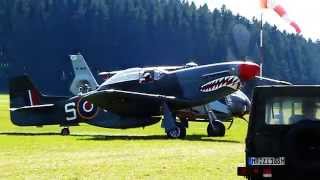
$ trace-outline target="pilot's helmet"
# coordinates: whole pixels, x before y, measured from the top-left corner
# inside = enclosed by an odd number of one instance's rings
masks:
[[[146,79],[152,78],[151,77],[151,73],[149,72],[146,73],[142,76]]]

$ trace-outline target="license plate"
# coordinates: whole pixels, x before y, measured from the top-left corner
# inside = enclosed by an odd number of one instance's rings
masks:
[[[248,164],[252,166],[263,165],[280,166],[285,165],[285,157],[249,157],[248,160]]]

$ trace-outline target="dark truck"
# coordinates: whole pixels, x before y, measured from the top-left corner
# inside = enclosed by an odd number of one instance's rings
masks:
[[[238,167],[238,175],[246,177],[250,179],[320,179],[320,86],[284,86],[264,86],[256,87],[253,94],[252,107],[250,115],[246,141],[245,155],[246,163],[246,167]]]

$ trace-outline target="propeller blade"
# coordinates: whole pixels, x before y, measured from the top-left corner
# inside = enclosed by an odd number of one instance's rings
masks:
[[[256,76],[257,79],[264,80],[277,83],[285,85],[294,85],[291,83],[286,81],[282,81],[270,78],[260,76]]]

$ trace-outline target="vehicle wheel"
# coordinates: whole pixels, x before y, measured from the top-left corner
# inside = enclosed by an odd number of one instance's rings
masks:
[[[69,128],[63,128],[61,131],[61,135],[64,136],[70,135],[70,131]]]
[[[225,126],[221,121],[218,120],[214,121],[213,122],[213,129],[210,123],[208,124],[207,129],[207,133],[209,137],[215,137],[219,136],[221,137],[225,135]]]
[[[177,123],[177,127],[176,128],[169,131],[167,133],[168,138],[178,138],[182,139],[186,137],[186,128],[181,126],[179,123]]]

